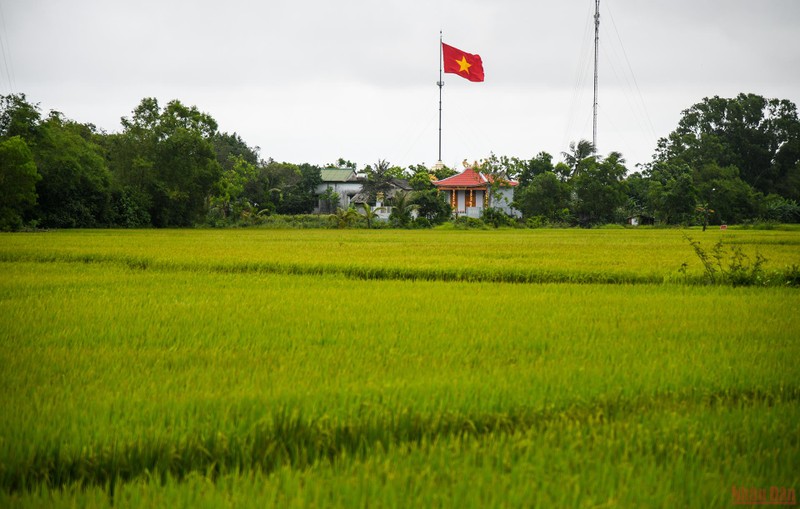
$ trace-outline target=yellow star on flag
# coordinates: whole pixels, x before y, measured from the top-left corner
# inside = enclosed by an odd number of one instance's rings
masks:
[[[465,72],[469,75],[469,69],[472,65],[467,61],[466,57],[462,55],[462,58],[459,62],[457,59],[456,63],[458,63],[460,67],[459,72]]]
[[[480,55],[475,54],[471,54],[448,45],[442,42],[442,56],[443,72],[457,74],[466,79],[473,82],[484,82],[484,71],[482,61]]]

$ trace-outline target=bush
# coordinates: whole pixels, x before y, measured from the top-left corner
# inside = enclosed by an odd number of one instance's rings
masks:
[[[455,219],[453,223],[454,228],[459,229],[486,229],[487,225],[481,219],[466,217],[462,216]]]
[[[412,228],[426,229],[432,227],[431,221],[424,217],[418,217],[418,218],[411,222]]]
[[[515,220],[500,209],[492,207],[484,208],[481,218],[485,224],[492,226],[496,228],[503,226],[515,226]]]
[[[797,268],[793,267],[782,273],[768,273],[762,268],[766,260],[760,253],[756,252],[754,261],[744,253],[740,246],[735,246],[729,250],[719,241],[708,251],[701,246],[699,242],[687,236],[686,239],[703,265],[705,282],[709,284],[719,284],[737,286],[765,286],[779,284],[796,285],[797,279]],[[684,263],[679,271],[685,275],[688,264]]]
[[[275,214],[264,216],[256,216],[255,225],[264,228],[274,228],[278,229],[282,228],[291,229],[329,229],[336,228],[336,223],[330,220],[330,215],[303,214],[299,215],[282,215]]]
[[[546,216],[541,215],[537,215],[527,219],[525,223],[528,228],[536,229],[541,228],[545,228],[550,226],[550,222]]]

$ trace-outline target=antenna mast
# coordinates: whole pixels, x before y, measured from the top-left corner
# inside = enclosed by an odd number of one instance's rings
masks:
[[[597,118],[598,96],[598,72],[599,38],[599,29],[600,19],[599,8],[600,0],[595,0],[596,8],[594,17],[595,21],[595,31],[594,54],[594,91],[593,114],[593,137],[592,141],[593,145],[593,152],[597,152]]]

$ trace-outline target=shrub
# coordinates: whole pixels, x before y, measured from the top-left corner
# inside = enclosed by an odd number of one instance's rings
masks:
[[[457,218],[453,221],[453,224],[456,229],[486,229],[487,227],[485,223],[480,219],[461,216]]]
[[[500,209],[492,207],[488,207],[483,209],[481,218],[485,224],[493,226],[495,228],[502,226],[514,226],[515,222],[513,218],[508,215]]]

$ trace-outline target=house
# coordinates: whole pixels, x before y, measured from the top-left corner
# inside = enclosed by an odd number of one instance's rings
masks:
[[[353,169],[326,168],[319,171],[323,182],[317,186],[315,193],[319,199],[316,212],[333,212],[337,207],[346,208],[350,206],[352,198],[362,190],[363,174],[359,174]],[[330,191],[338,195],[339,199],[338,203],[332,206],[324,196]]]
[[[520,217],[520,212],[511,207],[513,196],[513,189],[519,183],[511,180],[504,180],[498,188],[492,192],[491,186],[493,178],[471,168],[470,168],[457,175],[433,182],[438,189],[448,194],[449,202],[455,214],[478,218],[486,207],[491,207],[499,209],[511,216]]]
[[[393,178],[389,181],[390,189],[383,194],[383,203],[390,202],[398,192],[403,192],[408,193],[413,191],[413,189],[406,179]],[[360,192],[355,195],[351,201],[354,205],[359,206],[369,202],[369,197],[367,192]]]
[[[406,179],[402,179],[392,178],[389,182],[390,188],[385,192],[379,192],[375,201],[375,205],[370,208],[376,212],[378,219],[387,220],[391,214],[392,208],[391,206],[392,200],[398,192],[409,193],[413,191],[413,189]],[[364,204],[368,204],[370,199],[369,193],[362,191],[357,194],[352,198],[351,203],[357,207],[363,207]],[[412,216],[416,219],[416,211],[412,211]]]

